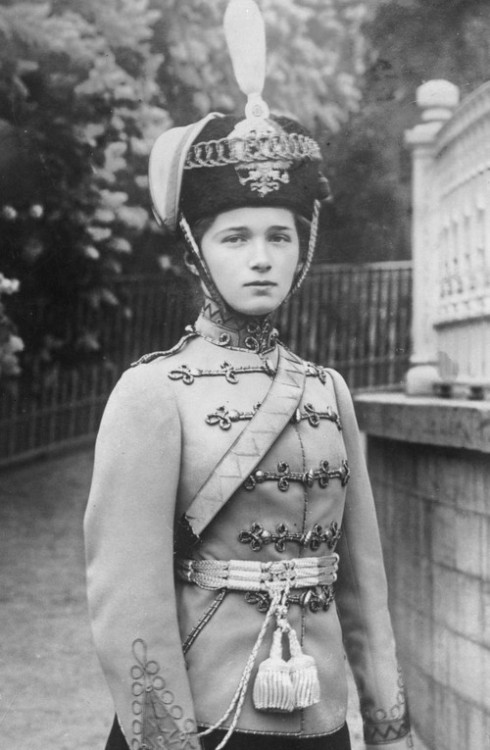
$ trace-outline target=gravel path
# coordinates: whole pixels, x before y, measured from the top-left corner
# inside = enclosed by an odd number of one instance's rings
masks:
[[[112,704],[93,650],[86,610],[82,526],[82,519],[91,476],[92,452],[88,450],[0,472],[0,526],[2,533],[0,548],[0,674],[0,728],[1,746],[13,750],[102,750],[112,721]],[[354,750],[362,750],[361,729],[354,688],[351,684],[353,696],[348,718]]]
[[[85,452],[2,472],[0,476],[0,527],[2,531],[0,554],[1,645],[0,650],[0,670],[2,677],[0,692],[0,746],[13,750],[96,750],[103,747],[103,738],[107,736],[112,712],[111,704],[93,651],[86,612],[83,550],[81,524],[91,472],[92,453]]]

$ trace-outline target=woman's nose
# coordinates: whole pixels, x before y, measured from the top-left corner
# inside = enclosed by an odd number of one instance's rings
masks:
[[[258,238],[253,242],[250,264],[252,268],[260,270],[269,270],[271,267],[271,262],[268,250],[267,243],[264,239]]]

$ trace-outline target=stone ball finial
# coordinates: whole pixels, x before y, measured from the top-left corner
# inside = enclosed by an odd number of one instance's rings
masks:
[[[425,121],[438,121],[450,119],[454,110],[459,105],[460,95],[459,89],[454,83],[441,79],[439,80],[430,80],[418,87],[416,94],[416,101],[418,106],[423,110],[421,118]]]

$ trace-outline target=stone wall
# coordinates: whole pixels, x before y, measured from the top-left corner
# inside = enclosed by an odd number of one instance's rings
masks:
[[[377,502],[391,596],[391,607],[401,660],[406,678],[414,725],[430,750],[454,750],[458,748],[484,750],[490,746],[490,404],[486,402],[447,402],[430,398],[408,398],[400,393],[359,395],[356,405],[361,428],[366,432],[369,467]]]

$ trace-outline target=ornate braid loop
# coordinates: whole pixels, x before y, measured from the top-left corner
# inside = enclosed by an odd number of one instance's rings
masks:
[[[170,371],[168,374],[169,379],[174,380],[180,380],[186,385],[192,385],[196,378],[205,377],[224,377],[229,384],[236,385],[239,381],[238,376],[243,374],[258,373],[263,373],[269,376],[275,375],[275,370],[266,359],[264,365],[250,366],[234,366],[227,362],[223,362],[219,369],[215,370],[196,368],[192,368],[184,364]]]
[[[223,138],[218,140],[212,140],[195,144],[189,149],[184,167],[186,170],[202,168],[251,163],[259,161],[285,161],[295,162],[308,160],[315,161],[321,161],[321,154],[319,146],[311,137],[295,133],[287,134],[283,134],[264,137],[252,136],[245,139],[238,138],[234,139]]]
[[[322,384],[326,384],[327,380],[327,376],[326,371],[324,367],[310,362],[306,362],[306,368],[307,366],[306,375],[308,377],[317,377]]]
[[[315,613],[322,611],[327,612],[335,598],[335,593],[333,585],[324,585],[309,589],[299,593],[290,592],[287,597],[287,605],[298,605],[304,610],[308,609],[310,612]],[[270,595],[265,592],[247,591],[244,597],[245,602],[252,605],[255,605],[258,611],[263,613],[267,612],[270,607],[271,601]]]
[[[213,426],[217,425],[223,430],[229,430],[233,424],[242,421],[251,420],[255,415],[260,407],[261,403],[256,403],[249,411],[242,411],[235,409],[229,409],[224,404],[208,414],[205,419],[206,424]],[[340,419],[337,413],[328,405],[324,411],[316,410],[311,403],[306,403],[303,411],[298,408],[290,420],[291,424],[298,424],[303,421],[308,422],[312,427],[317,428],[323,419],[335,423],[339,431],[342,429]],[[180,372],[172,371],[172,379],[181,374],[183,382],[189,384],[189,379],[195,377],[194,371],[186,370],[184,373],[181,368]]]
[[[325,411],[319,411],[310,403],[305,403],[303,413],[299,408],[295,413],[291,419],[291,423],[296,424],[304,420],[308,421],[312,427],[318,427],[322,419],[331,421],[335,423],[340,432],[342,429],[340,418],[338,414],[329,406],[326,407]]]
[[[207,415],[205,423],[212,426],[217,425],[223,430],[229,430],[234,422],[251,420],[255,415],[261,404],[257,402],[250,411],[246,412],[233,409],[228,409],[224,406],[219,407],[213,412]]]
[[[238,541],[243,544],[248,544],[252,550],[257,552],[262,550],[264,546],[272,544],[279,553],[285,553],[287,543],[294,543],[303,548],[307,548],[316,552],[324,542],[329,550],[333,550],[340,538],[342,533],[337,522],[333,521],[326,529],[319,524],[315,524],[310,530],[303,532],[291,532],[285,523],[278,524],[274,532],[269,531],[256,522],[251,525],[250,529],[241,531],[238,536]]]
[[[292,472],[288,463],[282,461],[277,464],[277,472],[258,470],[249,475],[243,484],[244,489],[250,491],[254,490],[257,485],[269,481],[277,481],[277,485],[279,490],[284,492],[288,491],[291,482],[301,483],[308,487],[312,487],[316,480],[321,489],[327,488],[331,478],[336,478],[340,479],[342,486],[346,485],[350,477],[350,470],[348,465],[348,461],[344,459],[340,467],[335,469],[330,469],[328,460],[321,460],[319,469],[311,470],[304,472]]]

